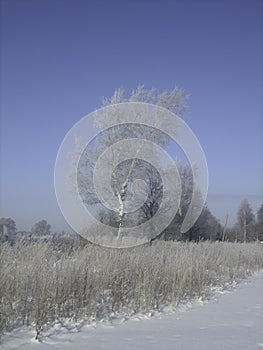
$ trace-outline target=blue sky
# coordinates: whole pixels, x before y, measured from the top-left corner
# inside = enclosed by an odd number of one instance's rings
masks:
[[[216,216],[222,220],[228,211],[233,223],[239,200],[247,196],[255,210],[263,201],[263,80],[262,76],[263,48],[263,3],[259,0],[194,0],[178,1],[142,0],[97,0],[1,0],[1,70],[0,111],[1,115],[0,186],[0,217],[14,217],[19,229],[29,229],[38,220],[46,218],[57,231],[66,225],[56,203],[53,185],[53,169],[58,148],[67,131],[81,118],[100,106],[102,96],[111,96],[116,88],[121,87],[128,92],[142,82],[147,88],[170,89],[177,85],[191,95],[189,102],[190,111],[185,120],[197,136],[206,154],[210,177],[208,205]]]

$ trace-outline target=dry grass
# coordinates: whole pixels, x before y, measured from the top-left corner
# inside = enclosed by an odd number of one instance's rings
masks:
[[[13,247],[6,244],[0,247],[0,334],[19,325],[34,325],[38,336],[44,325],[66,318],[77,320],[83,318],[97,321],[120,312],[129,315],[140,312],[148,312],[168,303],[174,305],[186,298],[205,296],[212,286],[221,285],[242,278],[263,267],[263,246],[255,243],[248,244],[220,242],[185,243],[173,242],[157,242],[153,245],[121,250],[104,248],[92,245],[77,249],[72,253],[56,251],[51,245],[43,243],[27,246],[19,244]]]

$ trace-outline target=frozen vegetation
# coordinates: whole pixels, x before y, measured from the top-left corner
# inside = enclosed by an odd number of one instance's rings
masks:
[[[263,270],[236,284],[229,285],[224,288],[215,288],[206,300],[197,299],[179,304],[175,310],[169,307],[164,308],[161,313],[155,312],[153,317],[141,314],[133,316],[129,319],[125,318],[119,318],[94,325],[81,320],[76,324],[69,321],[58,322],[52,327],[41,333],[40,342],[36,340],[34,330],[25,327],[21,327],[4,335],[3,350],[47,350],[52,349],[75,350],[85,350],[89,349],[96,350],[158,350],[162,349],[169,350],[179,349],[184,350],[191,350],[195,349],[210,350],[228,349],[237,350],[259,350],[263,348]]]
[[[0,310],[0,325],[1,333],[9,332],[22,326],[34,329],[34,337],[41,339],[41,334],[51,327],[59,323],[68,322],[78,324],[81,320],[88,324],[95,324],[101,321],[123,318],[129,318],[139,314],[147,315],[162,310],[165,306],[176,307],[180,302],[198,298],[204,301],[210,294],[212,289],[216,287],[223,287],[243,278],[263,267],[263,244],[255,243],[199,242],[169,242],[155,241],[153,245],[121,250],[104,248],[93,245],[82,246],[71,251],[67,250],[63,252],[52,245],[44,242],[35,244],[25,245],[18,243],[11,247],[8,243],[0,245],[0,295],[1,299]]]

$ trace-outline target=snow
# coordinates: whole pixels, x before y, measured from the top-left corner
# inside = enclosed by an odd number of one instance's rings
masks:
[[[11,349],[26,350],[41,350],[60,349],[67,350],[71,349],[78,350],[135,350],[163,350],[177,349],[182,350],[198,349],[207,350],[234,349],[242,350],[263,349],[263,270],[248,278],[237,285],[220,291],[213,292],[208,301],[204,302],[197,300],[193,302],[182,304],[174,311],[167,309],[153,317],[137,316],[125,321],[121,319],[117,319],[111,322],[103,322],[97,325],[89,325],[84,322],[76,327],[69,323],[64,325],[58,324],[44,333],[41,338],[41,342],[34,340],[35,333],[24,328],[18,329],[4,336],[4,343],[0,346],[1,350]]]

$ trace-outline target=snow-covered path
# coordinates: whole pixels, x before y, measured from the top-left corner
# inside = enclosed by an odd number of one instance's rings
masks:
[[[29,339],[32,334],[19,330],[7,336],[7,341],[2,349],[37,350],[61,349],[66,350],[139,350],[168,350],[172,349],[185,350],[201,349],[206,350],[233,349],[237,350],[263,349],[263,272],[259,272],[240,283],[237,288],[216,294],[208,303],[194,302],[190,308],[181,307],[176,312],[168,314],[164,313],[148,319],[133,319],[117,324],[102,324],[95,327],[84,326],[78,331],[68,330],[64,328],[55,330],[40,343]]]

